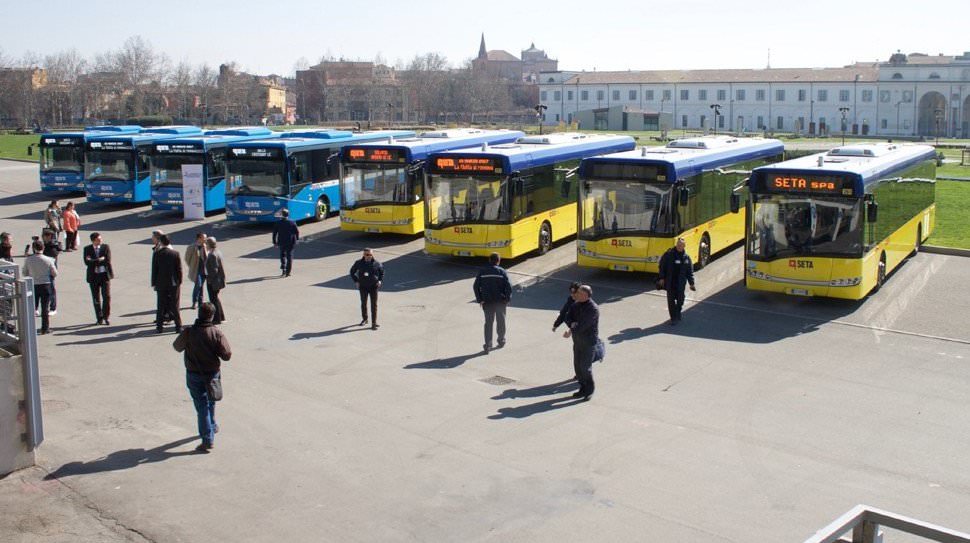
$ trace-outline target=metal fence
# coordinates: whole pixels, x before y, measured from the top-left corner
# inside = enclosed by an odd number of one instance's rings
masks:
[[[30,277],[21,278],[19,267],[15,264],[0,260],[0,348],[11,354],[21,356],[24,385],[24,411],[26,415],[27,432],[25,439],[28,450],[32,450],[44,440],[43,431],[36,332],[34,315],[35,307],[33,288],[33,281]]]
[[[882,543],[880,528],[885,527],[941,543],[970,543],[970,534],[960,532],[886,511],[860,504],[855,507],[805,541],[805,543]],[[842,536],[851,531],[851,539],[842,539]]]

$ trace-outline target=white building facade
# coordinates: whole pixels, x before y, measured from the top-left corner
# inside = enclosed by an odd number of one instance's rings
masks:
[[[540,102],[547,106],[545,123],[571,122],[577,111],[596,110],[620,105],[674,115],[671,130],[702,130],[714,128],[731,132],[764,131],[809,134],[853,134],[886,137],[933,137],[939,132],[940,137],[970,137],[970,53],[956,57],[896,54],[886,63],[856,64],[840,68],[794,69],[591,72],[558,72],[540,74]]]

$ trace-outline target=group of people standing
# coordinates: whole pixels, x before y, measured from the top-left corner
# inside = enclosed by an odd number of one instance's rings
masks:
[[[166,322],[173,321],[177,333],[182,331],[182,323],[179,304],[180,292],[184,277],[181,258],[177,250],[172,248],[169,236],[160,230],[152,232],[153,246],[151,269],[151,285],[156,292],[156,332],[162,333]],[[199,231],[196,235],[194,243],[186,248],[184,258],[187,269],[187,277],[193,283],[192,304],[191,309],[195,309],[203,303],[203,285],[214,308],[212,324],[220,324],[227,319],[219,295],[226,285],[226,274],[223,256],[218,247],[216,238]]]

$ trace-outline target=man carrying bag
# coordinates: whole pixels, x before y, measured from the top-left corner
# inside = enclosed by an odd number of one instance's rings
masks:
[[[231,348],[224,334],[212,323],[216,310],[211,302],[203,302],[199,309],[199,316],[194,325],[181,331],[173,343],[174,349],[178,352],[183,352],[187,385],[197,413],[199,435],[202,441],[195,451],[206,453],[213,448],[214,434],[218,432],[218,425],[215,420],[215,402],[222,398],[221,376],[220,369],[221,361],[228,361],[231,357]]]

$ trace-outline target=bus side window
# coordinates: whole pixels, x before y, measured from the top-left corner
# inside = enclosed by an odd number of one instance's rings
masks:
[[[137,152],[137,157],[136,164],[137,172],[139,176],[146,175],[150,172],[149,160],[149,156],[146,149],[139,149]]]
[[[310,152],[310,157],[312,176],[312,181],[321,181],[330,179],[332,176],[329,165],[329,159],[331,155],[331,149],[318,149]]]
[[[309,183],[310,167],[310,158],[308,152],[297,152],[292,155],[290,160],[291,166],[290,178],[291,184],[291,194],[294,194],[300,190],[302,186]]]
[[[225,174],[225,163],[226,153],[225,149],[210,151],[207,155],[209,169],[207,179],[208,185],[213,186],[224,178]]]

